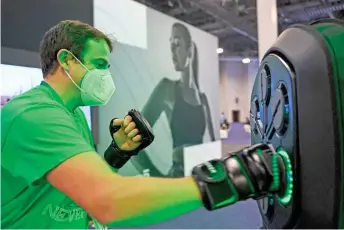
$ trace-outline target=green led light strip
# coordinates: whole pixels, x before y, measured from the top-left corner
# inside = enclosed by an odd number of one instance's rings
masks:
[[[278,155],[281,156],[282,159],[284,163],[285,169],[285,177],[286,175],[285,182],[286,182],[285,187],[286,185],[285,191],[283,195],[277,195],[277,196],[279,203],[285,206],[289,205],[292,200],[293,196],[293,177],[292,164],[289,156],[287,152],[283,149],[279,149],[277,152]]]
[[[278,163],[278,158],[276,154],[275,153],[272,157],[272,164],[273,178],[273,182],[270,189],[271,191],[275,190],[276,191],[279,189],[280,185],[280,171]]]

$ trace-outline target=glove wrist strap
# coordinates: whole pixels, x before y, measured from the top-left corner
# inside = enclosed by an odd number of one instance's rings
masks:
[[[139,111],[133,109],[128,112],[129,117],[131,115],[132,121],[136,124],[136,128],[140,131],[139,132],[142,138],[141,143],[135,150],[131,151],[127,151],[121,150],[118,146],[115,141],[112,141],[110,145],[104,153],[104,157],[108,164],[116,169],[120,169],[133,155],[137,155],[140,151],[148,146],[152,143],[154,139],[154,135],[151,127],[147,120],[145,119]],[[113,121],[117,118],[115,118],[110,121],[109,130],[112,138],[116,132],[121,129],[121,125],[114,125]]]
[[[219,160],[213,160],[206,163],[195,166],[192,171],[192,176],[195,180],[198,186],[202,196],[202,200],[205,208],[210,211],[232,204],[237,202],[239,198],[238,193],[234,185],[230,179],[229,179],[225,165]]]
[[[116,143],[113,140],[106,150],[104,154],[104,158],[107,163],[112,167],[118,169],[120,169],[124,164],[130,160],[131,156],[136,155],[137,155],[137,153],[134,149],[134,151],[128,151],[120,150]]]

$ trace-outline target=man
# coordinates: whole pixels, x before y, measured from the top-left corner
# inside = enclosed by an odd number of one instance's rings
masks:
[[[229,125],[226,117],[225,116],[224,112],[223,111],[220,115],[220,123],[221,129],[228,129],[228,125]]]
[[[220,125],[221,125],[225,124],[226,118],[223,111],[222,113],[221,111],[220,118]]]
[[[138,121],[141,115],[127,116],[123,120],[115,119],[111,125],[113,141],[105,155],[105,160],[95,151],[90,131],[85,118],[79,107],[85,105],[104,105],[109,100],[115,89],[109,69],[109,55],[112,50],[112,43],[108,37],[93,27],[78,21],[62,21],[45,33],[40,48],[41,65],[44,79],[41,85],[15,98],[3,107],[1,125],[2,175],[1,228],[39,228],[68,229],[87,228],[90,219],[95,219],[97,223],[114,226],[141,226],[151,224],[169,219],[198,208],[204,205],[211,210],[248,198],[248,194],[238,198],[237,183],[230,180],[227,173],[221,173],[221,180],[216,176],[215,187],[211,187],[202,170],[207,168],[215,175],[220,172],[227,172],[224,160],[219,160],[194,168],[193,177],[171,179],[136,177],[121,177],[109,165],[119,168],[131,157],[130,153],[134,152],[145,144],[143,139],[149,131],[142,121]],[[249,191],[250,197],[254,197],[257,191]],[[224,191],[219,195],[219,190]]]

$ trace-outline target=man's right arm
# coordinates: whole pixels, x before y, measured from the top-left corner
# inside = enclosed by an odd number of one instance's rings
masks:
[[[119,226],[142,226],[166,220],[203,206],[196,185],[191,178],[175,179],[168,179],[133,177],[122,177],[115,173],[100,155],[96,154],[93,147],[84,139],[74,121],[64,109],[57,106],[44,105],[33,108],[17,116],[7,139],[7,144],[17,151],[13,153],[16,159],[10,167],[14,176],[21,177],[29,185],[44,177],[55,187],[73,200],[93,217],[103,224],[113,223]]]
[[[285,178],[283,167],[291,168],[290,158],[284,153],[276,153],[271,145],[259,144],[244,149],[236,153],[220,159],[216,159],[194,167],[192,172],[193,178],[189,177],[176,179],[137,177],[122,177],[112,172],[108,165],[94,152],[82,153],[70,158],[49,172],[47,178],[51,184],[71,198],[82,207],[93,217],[101,223],[119,227],[145,226],[167,220],[199,208],[204,204],[208,210],[214,210],[250,198],[257,198],[280,191],[281,178]],[[292,182],[287,180],[285,185]]]
[[[276,192],[279,188],[280,167],[272,163],[280,162],[269,146],[263,146],[263,151],[258,149],[262,146],[253,146],[240,153],[194,167],[193,176],[197,181],[197,185],[192,177],[176,179],[150,178],[144,177],[122,177],[115,173],[80,134],[73,120],[61,109],[54,107],[47,107],[18,116],[6,140],[8,145],[16,150],[12,152],[16,158],[7,166],[11,168],[12,174],[25,180],[28,186],[44,177],[53,186],[68,196],[84,209],[94,218],[103,224],[131,227],[148,225],[170,219],[201,207],[203,203],[207,209],[212,210],[249,198],[260,197],[268,192]],[[202,199],[199,191],[202,190]]]
[[[122,177],[112,171],[103,159],[93,152],[89,152],[79,154],[67,160],[49,172],[47,176],[48,181],[55,187],[67,195],[88,212],[93,217],[103,224],[110,224],[113,226],[142,226],[156,223],[173,218],[196,209],[202,206],[201,200],[197,186],[192,178],[169,179],[140,177]]]

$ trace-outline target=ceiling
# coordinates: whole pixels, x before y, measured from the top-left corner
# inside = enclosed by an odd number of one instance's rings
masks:
[[[241,56],[258,57],[256,6],[256,0],[135,0],[159,11],[188,23],[212,34],[219,38],[219,45],[224,51],[221,55],[225,57]],[[304,23],[323,18],[342,18],[344,10],[344,0],[277,0],[279,23],[279,31],[281,31],[290,25],[297,23]]]

